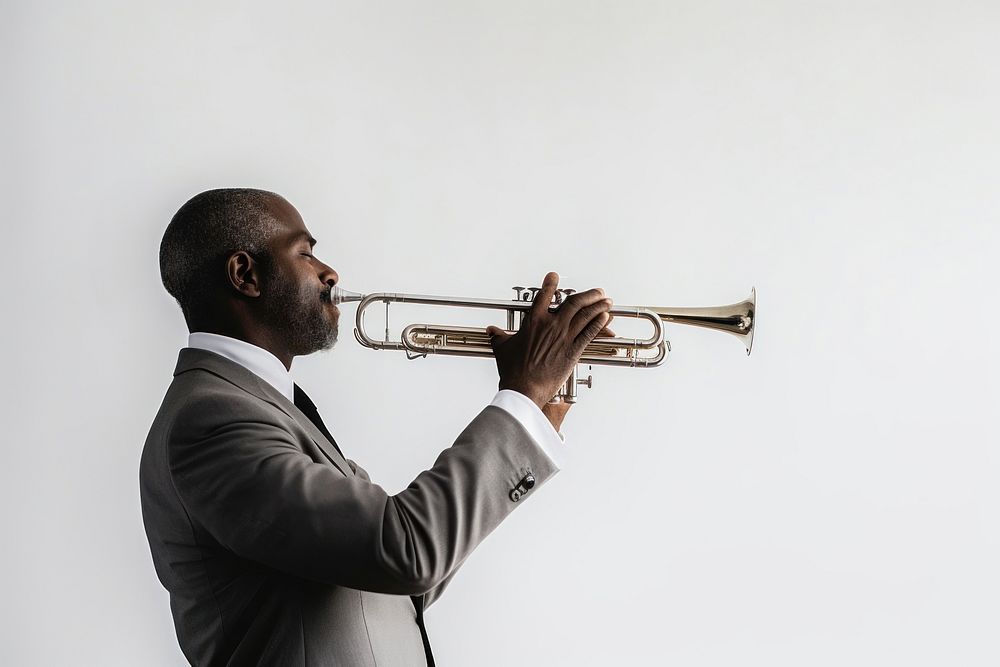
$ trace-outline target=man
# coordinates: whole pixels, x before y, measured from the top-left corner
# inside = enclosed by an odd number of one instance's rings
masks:
[[[189,346],[180,351],[174,377],[148,435],[139,468],[144,523],[157,575],[168,592],[179,643],[186,657],[196,665],[434,665],[422,616],[472,550],[512,511],[558,470],[553,460],[562,444],[557,432],[568,406],[548,404],[588,344],[608,323],[610,302],[599,289],[572,295],[556,310],[549,309],[559,276],[548,274],[521,329],[514,336],[491,328],[500,381],[498,395],[406,490],[390,496],[342,453],[310,400],[288,375],[294,357],[330,348],[337,339],[339,310],[330,297],[339,275],[312,253],[315,242],[295,208],[280,196],[259,190],[229,189],[204,192],[187,202],[171,220],[160,246],[160,268],[164,286],[180,305],[190,332]]]

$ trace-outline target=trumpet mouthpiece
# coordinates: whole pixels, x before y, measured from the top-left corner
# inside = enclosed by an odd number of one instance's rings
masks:
[[[364,298],[364,294],[342,289],[340,286],[333,286],[330,291],[330,300],[334,305],[338,305],[342,303],[356,302],[360,301]]]

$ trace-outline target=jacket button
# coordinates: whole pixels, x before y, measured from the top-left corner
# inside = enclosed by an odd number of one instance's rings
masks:
[[[529,472],[522,481],[524,487],[529,490],[533,488],[535,484],[535,480],[534,476]]]

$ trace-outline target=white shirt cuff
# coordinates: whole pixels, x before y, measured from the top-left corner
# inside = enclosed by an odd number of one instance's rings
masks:
[[[533,439],[553,462],[558,470],[562,468],[569,452],[563,435],[555,430],[548,419],[533,401],[517,391],[509,390],[499,390],[490,405],[503,409],[519,421]]]

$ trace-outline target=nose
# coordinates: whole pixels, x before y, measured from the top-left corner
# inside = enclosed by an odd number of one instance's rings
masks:
[[[321,281],[331,287],[336,285],[339,281],[339,276],[335,270],[324,263],[323,262],[321,271],[319,275]]]

